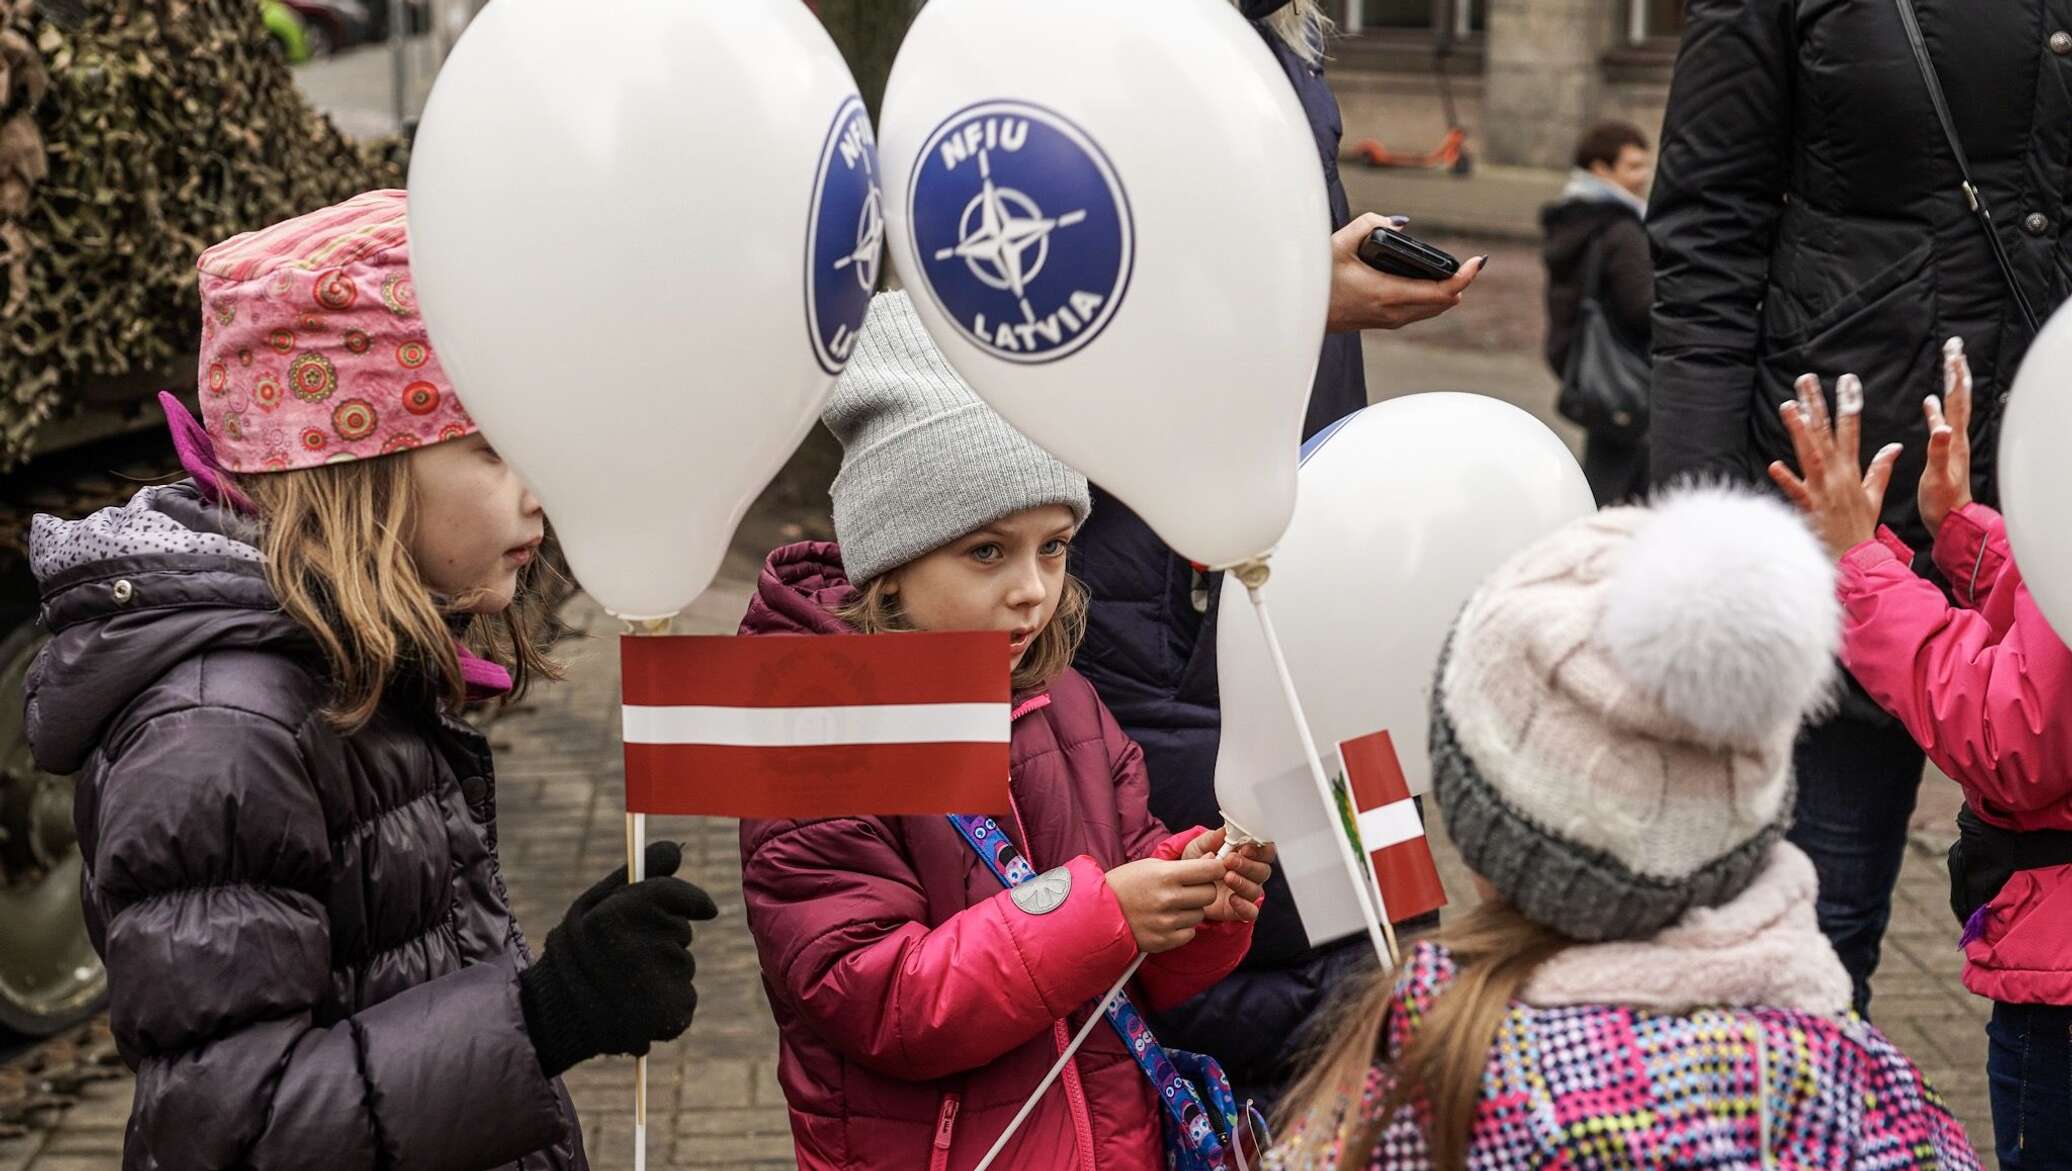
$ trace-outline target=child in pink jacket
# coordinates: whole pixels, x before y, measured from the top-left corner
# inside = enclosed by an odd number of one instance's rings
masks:
[[[1069,541],[1091,507],[1086,480],[1020,435],[966,388],[929,339],[904,292],[878,295],[825,417],[846,450],[832,493],[839,545],[805,542],[772,553],[741,629],[745,635],[838,637],[881,630],[1000,630],[1011,635],[1010,817],[983,837],[1002,870],[1037,872],[1010,892],[948,817],[924,816],[744,821],[741,844],[747,912],[781,1039],[778,1079],[789,1106],[798,1164],[805,1171],[969,1171],[984,1157],[1107,990],[1140,955],[1147,959],[1127,992],[1139,1009],[1159,1012],[1203,991],[1231,972],[1248,948],[1271,852],[1253,846],[1219,859],[1222,831],[1170,833],[1150,812],[1143,756],[1070,662],[1084,621],[1084,591],[1065,573]],[[1137,1056],[1150,1052],[1148,1031],[1100,1022],[992,1165],[998,1171],[1163,1171],[1167,1108]]]
[[[1920,516],[1934,537],[1933,557],[1959,605],[1909,568],[1914,552],[1874,522],[1897,448],[1882,450],[1859,483],[1855,445],[1861,388],[1845,375],[1837,392],[1838,424],[1830,434],[1817,380],[1801,379],[1800,401],[1783,407],[1806,479],[1774,464],[1770,473],[1809,513],[1839,563],[1838,591],[1845,610],[1843,661],[1868,692],[1904,723],[1936,764],[1963,787],[1966,800],[1951,861],[1953,907],[1964,920],[1965,986],[1996,1004],[1988,1029],[1991,1099],[2002,1168],[2072,1167],[2072,652],[2041,615],[2011,558],[2001,516],[1971,498],[1969,446],[1971,379],[1959,340],[1945,346],[1945,397],[1923,403],[1931,435],[1919,493]]]

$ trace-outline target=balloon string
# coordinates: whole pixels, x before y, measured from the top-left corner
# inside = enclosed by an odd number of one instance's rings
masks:
[[[642,1055],[635,1058],[634,1097],[634,1171],[646,1171],[647,1153],[648,1057]],[[628,885],[645,880],[644,861],[646,838],[645,813],[627,812],[625,825]],[[635,636],[655,636],[669,634],[674,615],[657,618],[625,619],[628,634]]]
[[[634,1171],[646,1171],[647,1079],[647,1057],[643,1055],[635,1058],[634,1108],[635,1112],[634,1143]],[[646,827],[644,813],[627,813],[626,818],[626,846],[629,885],[644,881],[644,862]]]
[[[1351,841],[1339,823],[1339,801],[1326,775],[1281,646],[1260,591],[1265,575],[1261,572],[1240,577],[1252,602],[1285,699],[1293,718],[1316,789],[1334,828],[1333,837],[1338,846],[1342,862],[1359,900],[1365,925],[1378,958],[1391,968],[1400,965],[1399,951],[1383,897],[1355,855]]]

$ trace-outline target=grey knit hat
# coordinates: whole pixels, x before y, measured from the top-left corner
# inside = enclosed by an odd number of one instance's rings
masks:
[[[963,382],[929,337],[904,291],[875,296],[852,355],[822,418],[845,448],[841,470],[832,488],[835,530],[849,579],[859,586],[994,521],[1025,509],[1054,504],[1066,506],[1080,523],[1092,510],[1087,480],[1014,429]]]
[[[1774,500],[1707,488],[1675,496],[1652,508],[1614,508],[1566,527],[1517,555],[1494,574],[1461,612],[1439,665],[1429,730],[1435,794],[1466,863],[1527,917],[1576,939],[1595,941],[1648,937],[1692,909],[1726,904],[1752,883],[1787,825],[1792,804],[1792,748],[1801,719],[1831,701],[1839,634],[1834,565],[1798,517]]]

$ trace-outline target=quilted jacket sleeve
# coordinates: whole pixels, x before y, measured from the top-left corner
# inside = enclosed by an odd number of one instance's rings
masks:
[[[203,707],[157,714],[111,741],[107,760],[90,770],[81,826],[109,977],[111,1026],[138,1076],[128,1143],[130,1164],[157,1168],[280,1167],[468,1169],[494,1167],[560,1139],[566,1122],[523,1029],[512,960],[475,966],[423,984],[343,1020],[319,1021],[315,1009],[330,1000],[332,949],[325,897],[333,850],[306,757],[292,728],[243,710]]]
[[[744,856],[744,892],[764,974],[800,1016],[851,1059],[889,1076],[919,1081],[979,1068],[1029,1041],[1106,991],[1137,953],[1133,936],[1100,867],[1087,855],[1069,861],[1070,888],[1063,904],[1039,914],[1023,911],[1006,889],[929,929],[921,882],[884,821],[848,818],[785,825],[753,834]]]
[[[1650,474],[1658,485],[1695,475],[1747,480],[1746,452],[1759,337],[1759,317],[1790,159],[1791,73],[1790,0],[1690,0],[1662,135],[1657,181],[1650,199],[1649,226],[1656,258]]]
[[[1997,588],[2004,579],[2019,582],[2010,551],[2003,517],[1991,508],[1974,502],[1949,515],[1937,533],[1932,555],[1938,567],[1964,605],[1985,615],[1995,626],[1996,633],[2002,633],[2014,607]]]
[[[1900,719],[1940,768],[1962,785],[1973,799],[2004,813],[2022,813],[2064,802],[2072,769],[2072,729],[2060,715],[2072,701],[2072,652],[2052,631],[2001,547],[1989,590],[1981,583],[1984,611],[1951,607],[1937,588],[1916,575],[1883,544],[1871,542],[1851,551],[1842,563],[1839,589],[1844,608],[1843,661],[1874,699]],[[1960,597],[1970,587],[1959,579]],[[1973,532],[1987,529],[1971,519]]]

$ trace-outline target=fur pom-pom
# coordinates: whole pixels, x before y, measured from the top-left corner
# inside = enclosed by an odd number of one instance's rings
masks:
[[[1686,490],[1661,499],[1633,539],[1610,582],[1596,638],[1625,675],[1662,707],[1711,743],[1724,746],[1756,743],[1824,706],[1833,691],[1840,630],[1834,563],[1801,519],[1780,501],[1713,486]]]

